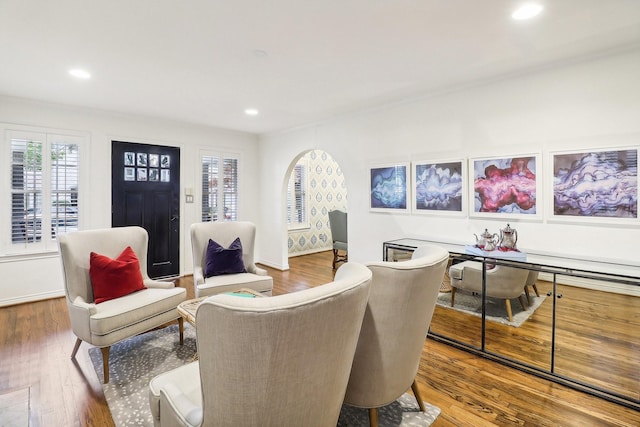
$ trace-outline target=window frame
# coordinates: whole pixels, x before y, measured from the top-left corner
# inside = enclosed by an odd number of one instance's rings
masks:
[[[310,205],[309,179],[310,173],[309,166],[309,162],[307,158],[301,157],[292,169],[287,183],[286,206],[287,229],[291,231],[310,229],[309,207]],[[296,169],[299,169],[304,173],[300,174],[304,177],[301,179],[302,183],[301,187],[302,199],[304,203],[302,207],[303,216],[303,220],[292,222],[291,219],[293,216],[292,205],[292,201],[296,199],[294,187],[296,183],[291,183],[296,173]],[[294,195],[292,197],[292,190],[294,191]]]
[[[240,178],[242,161],[241,153],[229,151],[213,150],[200,150],[198,158],[199,164],[197,169],[198,173],[196,178],[197,186],[197,193],[199,202],[200,220],[204,222],[210,221],[236,221],[240,219],[240,196],[242,193],[241,187],[242,179]],[[204,182],[204,158],[218,159],[218,175],[216,178],[217,195],[215,220],[213,214],[207,220],[204,213],[203,204],[205,199]],[[227,191],[229,187],[225,187],[224,165],[227,160],[232,160],[236,162],[235,175],[235,193],[232,191]],[[231,218],[225,218],[225,194],[235,197],[235,212],[231,212]]]
[[[83,189],[88,178],[86,175],[89,143],[89,134],[82,132],[39,127],[4,124],[0,124],[2,139],[2,164],[5,171],[0,180],[0,198],[5,201],[0,208],[4,213],[0,222],[1,233],[0,244],[0,256],[36,255],[42,253],[54,253],[58,251],[58,246],[56,236],[67,232],[55,226],[55,231],[51,229],[52,220],[56,215],[51,208],[54,204],[52,196],[59,192],[64,192],[70,189],[53,188],[54,181],[52,172],[55,168],[53,160],[44,161],[44,155],[41,163],[39,196],[42,204],[40,211],[40,239],[32,241],[14,242],[13,237],[14,210],[13,199],[15,192],[13,186],[13,159],[12,140],[26,140],[42,142],[42,153],[50,153],[54,144],[69,144],[77,146],[77,187],[76,192],[77,224],[70,231],[80,230],[85,216]]]

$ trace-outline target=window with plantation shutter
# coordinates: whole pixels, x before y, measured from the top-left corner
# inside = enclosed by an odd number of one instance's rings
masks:
[[[10,152],[8,169],[10,173],[10,237],[9,252],[23,252],[58,249],[55,240],[58,235],[78,230],[79,214],[79,167],[80,163],[79,152],[84,138],[73,135],[61,135],[52,133],[11,130],[6,132],[6,144]]]
[[[309,228],[307,209],[308,204],[307,197],[308,192],[307,183],[307,164],[306,159],[301,159],[294,167],[290,176],[288,184],[287,197],[287,220],[289,229]]]
[[[206,154],[201,156],[202,172],[202,221],[236,221],[238,217],[238,160],[237,156],[222,154]]]

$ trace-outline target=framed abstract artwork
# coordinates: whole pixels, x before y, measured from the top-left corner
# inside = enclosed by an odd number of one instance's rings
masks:
[[[524,154],[526,155],[469,159],[470,178],[469,193],[472,206],[470,206],[470,216],[499,217],[509,217],[523,219],[537,219],[541,217],[540,195],[542,179],[540,174],[541,168],[540,156],[536,154]]]
[[[396,164],[378,165],[370,168],[370,210],[384,212],[409,212],[409,163],[394,163]]]
[[[638,193],[638,147],[629,148],[555,152],[550,153],[550,161],[552,173],[552,187],[549,194],[550,218],[567,221],[605,222],[638,221],[637,207]]]
[[[457,215],[464,215],[466,208],[466,166],[464,160],[456,160],[430,161],[413,161],[412,166],[412,209],[414,213]]]

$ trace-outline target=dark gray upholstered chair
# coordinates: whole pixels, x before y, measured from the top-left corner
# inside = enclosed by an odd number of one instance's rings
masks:
[[[339,210],[333,210],[329,212],[329,220],[332,237],[333,259],[332,267],[335,271],[337,262],[348,262],[348,249],[347,226],[347,213]],[[339,252],[339,250],[345,253],[342,256]]]

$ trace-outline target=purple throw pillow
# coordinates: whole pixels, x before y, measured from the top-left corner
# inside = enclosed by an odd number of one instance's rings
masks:
[[[227,274],[244,273],[246,272],[243,260],[243,253],[242,246],[239,236],[231,244],[228,248],[224,248],[216,242],[210,239],[206,250],[205,271],[205,277],[208,277]]]

